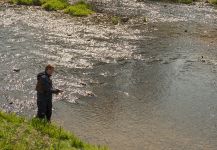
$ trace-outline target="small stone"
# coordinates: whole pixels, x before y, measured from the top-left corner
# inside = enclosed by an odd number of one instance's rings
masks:
[[[80,85],[84,86],[88,85],[86,83],[82,82],[81,81]]]
[[[129,21],[129,18],[128,17],[124,17],[120,19],[122,20],[121,21],[125,23]]]
[[[188,32],[186,29],[184,32]]]
[[[87,96],[92,97],[96,96],[93,94],[95,93],[90,92],[87,92]]]
[[[13,71],[16,72],[20,72],[20,69],[18,68],[14,68]]]
[[[14,103],[12,102],[8,103],[11,105]]]

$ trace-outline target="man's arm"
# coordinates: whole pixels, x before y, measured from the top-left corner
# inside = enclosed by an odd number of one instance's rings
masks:
[[[41,80],[46,91],[46,92],[55,93],[53,94],[58,94],[64,91],[57,89],[53,89],[52,85],[49,84],[49,80],[44,74],[41,78]]]

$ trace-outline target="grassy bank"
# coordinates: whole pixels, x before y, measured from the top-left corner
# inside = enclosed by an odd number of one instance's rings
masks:
[[[69,14],[72,16],[87,16],[94,13],[94,12],[89,4],[88,4],[83,0],[79,1],[76,3],[72,5],[69,4],[67,0],[10,0],[10,4],[11,3],[19,5],[25,5],[32,6],[30,5],[40,6],[46,10],[48,11],[52,11],[63,10],[64,13]]]
[[[37,119],[27,120],[21,117],[17,116],[13,114],[8,114],[1,112],[0,113],[0,149],[3,150],[27,150],[31,149],[38,150],[90,150],[107,150],[107,148],[98,146],[94,146],[86,143],[82,141],[76,137],[71,133],[66,131],[59,127],[53,124],[49,124],[45,122],[41,121]]]

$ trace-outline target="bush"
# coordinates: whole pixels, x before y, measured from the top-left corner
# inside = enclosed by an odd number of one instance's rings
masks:
[[[69,5],[67,1],[63,0],[49,0],[45,1],[42,1],[43,5],[42,6],[45,10],[49,11],[58,10],[63,10],[64,9]]]
[[[91,10],[91,6],[83,1],[80,1],[78,2],[73,5],[67,7],[64,12],[73,16],[87,16],[93,13],[95,13]]]

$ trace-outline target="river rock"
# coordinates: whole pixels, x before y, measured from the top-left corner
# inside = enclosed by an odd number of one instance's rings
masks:
[[[86,94],[87,94],[87,96],[91,97],[95,97],[95,94],[91,92],[88,91]]]
[[[14,68],[13,71],[16,72],[20,72],[20,69],[18,68]]]
[[[67,33],[67,36],[72,36],[72,33]]]
[[[127,17],[123,17],[122,16],[121,21],[125,23],[129,21],[129,18]]]

